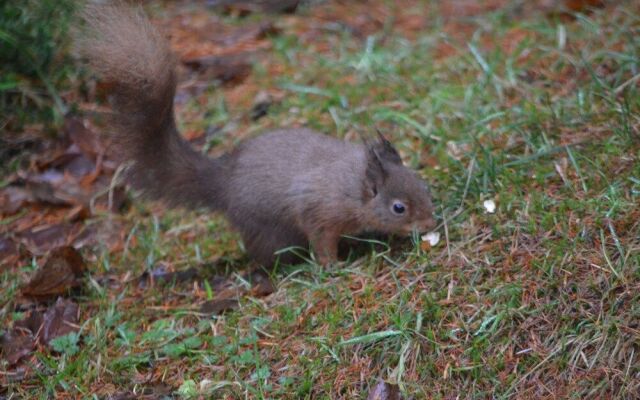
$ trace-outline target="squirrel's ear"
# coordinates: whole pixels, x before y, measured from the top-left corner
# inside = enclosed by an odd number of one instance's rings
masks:
[[[366,172],[364,180],[364,194],[365,198],[370,199],[376,196],[378,192],[378,188],[382,185],[387,177],[387,173],[384,167],[383,162],[379,157],[374,149],[374,146],[367,146],[367,163]]]
[[[372,143],[362,137],[367,150],[367,164],[364,188],[366,198],[372,198],[377,195],[379,187],[383,185],[388,176],[388,168],[389,164],[401,164],[402,162],[398,153],[392,144],[378,131],[378,140]]]
[[[371,147],[379,159],[384,162],[389,162],[395,164],[401,164],[402,161],[397,151],[393,145],[386,139],[380,131],[376,129],[378,136],[378,141]]]

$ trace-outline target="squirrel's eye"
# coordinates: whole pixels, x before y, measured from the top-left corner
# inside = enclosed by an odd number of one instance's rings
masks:
[[[399,201],[395,201],[392,206],[392,209],[395,214],[400,215],[404,214],[406,210],[406,209],[405,205],[401,202]]]

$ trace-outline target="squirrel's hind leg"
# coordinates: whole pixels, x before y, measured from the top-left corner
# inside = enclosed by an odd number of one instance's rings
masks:
[[[284,264],[293,264],[303,261],[301,257],[290,251],[275,255],[280,250],[292,247],[300,247],[299,251],[303,251],[307,248],[308,244],[304,234],[293,229],[287,228],[274,224],[266,228],[263,226],[258,229],[242,229],[241,232],[247,252],[252,258],[264,266],[272,266],[277,261]]]

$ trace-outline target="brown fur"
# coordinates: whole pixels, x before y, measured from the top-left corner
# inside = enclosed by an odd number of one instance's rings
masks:
[[[82,13],[88,29],[77,41],[79,52],[105,80],[114,84],[114,134],[124,159],[133,161],[130,176],[133,185],[151,197],[165,200],[171,205],[206,208],[224,213],[241,233],[249,254],[263,264],[273,263],[276,251],[286,247],[311,245],[322,264],[337,258],[337,245],[341,235],[374,231],[386,233],[408,233],[415,229],[423,231],[434,226],[431,198],[426,184],[413,172],[402,165],[400,158],[391,144],[382,137],[374,143],[360,144],[346,142],[306,129],[286,129],[271,131],[243,143],[232,152],[220,158],[209,158],[192,149],[181,137],[175,126],[173,108],[176,81],[174,60],[165,41],[144,16],[120,5],[112,6],[90,6]],[[392,210],[393,204],[400,200],[406,207],[406,213],[397,216]]]

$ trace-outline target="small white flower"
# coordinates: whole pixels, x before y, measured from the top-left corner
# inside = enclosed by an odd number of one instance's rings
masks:
[[[440,239],[440,233],[438,232],[430,232],[420,237],[424,241],[429,242],[430,246],[435,246],[439,243]]]
[[[486,213],[495,213],[496,207],[495,201],[490,199],[491,200],[486,200],[483,202],[483,206],[485,210]]]

